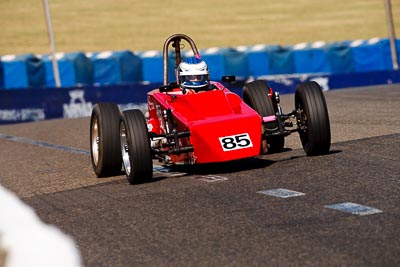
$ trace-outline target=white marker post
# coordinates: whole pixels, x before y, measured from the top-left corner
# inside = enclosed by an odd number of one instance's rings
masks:
[[[42,0],[43,3],[46,19],[47,28],[50,46],[53,70],[54,77],[56,85],[57,88],[61,87],[60,75],[59,74],[58,63],[57,63],[55,47],[54,38],[51,20],[50,13],[49,5],[48,4],[48,0]]]
[[[398,70],[399,69],[397,52],[396,47],[395,38],[396,40],[392,12],[391,1],[389,0],[385,0],[385,6],[389,35],[391,51],[393,68],[394,70]]]

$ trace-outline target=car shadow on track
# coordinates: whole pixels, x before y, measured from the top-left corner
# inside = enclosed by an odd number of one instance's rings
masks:
[[[216,174],[231,173],[262,168],[264,168],[269,166],[276,162],[271,160],[256,157],[254,158],[248,158],[244,159],[218,163],[208,163],[192,165],[181,165],[171,166],[165,167],[172,172],[181,173],[185,173],[188,175],[201,175]]]
[[[176,177],[196,175],[201,175],[222,174],[239,172],[243,171],[247,171],[269,167],[275,163],[283,161],[292,160],[308,156],[304,154],[300,155],[288,155],[284,152],[288,152],[295,151],[289,148],[285,148],[285,150],[279,153],[267,154],[257,157],[243,159],[226,162],[197,164],[193,165],[172,165],[154,166],[154,172],[157,173],[150,182],[155,182],[172,177]],[[333,154],[340,153],[340,150],[331,150],[328,155]]]
[[[280,160],[274,160],[277,161],[284,161],[297,159],[301,158],[312,157],[321,157],[329,155],[338,154],[336,153],[340,153],[343,151],[341,150],[331,150],[330,152],[325,155],[308,156],[305,154],[292,156],[285,158],[284,158]]]
[[[288,155],[282,152],[289,152],[294,150],[288,148],[281,152],[281,153],[267,154],[257,157],[243,159],[226,162],[189,165],[159,165],[155,164],[153,167],[153,178],[148,181],[135,183],[140,184],[155,183],[173,177],[182,177],[196,175],[214,175],[231,173],[254,170],[268,167],[276,163],[284,161],[289,161],[307,157],[307,154]],[[113,184],[120,183],[125,183],[127,179],[121,179],[121,180],[109,182]],[[331,150],[328,155],[336,154],[343,152],[340,150]],[[123,169],[119,175],[125,175]],[[273,159],[269,159],[267,158],[274,155]]]

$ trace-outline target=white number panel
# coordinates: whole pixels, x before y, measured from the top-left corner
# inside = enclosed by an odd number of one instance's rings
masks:
[[[221,137],[219,138],[223,151],[229,151],[251,147],[253,147],[253,145],[250,138],[248,133],[242,133],[244,134],[240,134],[229,136]]]

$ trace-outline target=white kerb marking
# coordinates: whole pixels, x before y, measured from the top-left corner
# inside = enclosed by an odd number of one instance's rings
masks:
[[[273,189],[260,191],[256,192],[258,193],[270,196],[282,198],[288,198],[293,197],[304,196],[305,194],[301,192],[294,191],[287,189],[280,188],[276,189]]]
[[[325,208],[337,210],[343,212],[349,213],[357,215],[368,215],[378,213],[382,213],[383,211],[372,207],[360,205],[360,204],[349,202],[345,202],[343,203],[334,204],[330,205],[326,205]]]
[[[206,176],[202,176],[196,179],[199,180],[207,182],[211,182],[226,181],[229,179],[227,178],[222,176],[214,175],[204,175]]]

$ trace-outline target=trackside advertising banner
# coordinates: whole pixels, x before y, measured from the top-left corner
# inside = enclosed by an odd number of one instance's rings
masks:
[[[127,85],[90,87],[62,88],[63,89],[51,88],[12,90],[0,89],[0,124],[6,124],[38,121],[57,118],[74,118],[90,116],[93,106],[99,102],[110,102],[117,103],[121,110],[135,108],[146,109],[147,92],[159,87],[162,84],[151,84],[147,85],[139,84],[131,84]],[[396,83],[400,83],[400,71],[380,71],[376,72],[359,73],[336,75],[290,75],[264,76],[256,77],[260,79],[266,80],[273,89],[283,94],[294,93],[296,87],[300,82],[309,81],[315,81],[319,83],[323,90],[329,90],[342,88],[377,85]],[[225,84],[229,89],[241,96],[242,87],[245,81],[239,81],[232,84]],[[245,82],[251,81],[251,78]]]
[[[74,118],[90,116],[93,106],[99,102],[113,102],[119,104],[122,109],[137,108],[137,106],[146,102],[146,93],[160,85],[123,85],[119,86],[91,87],[61,88],[32,89],[14,90],[0,90],[0,124],[38,121],[47,119],[62,118]]]

